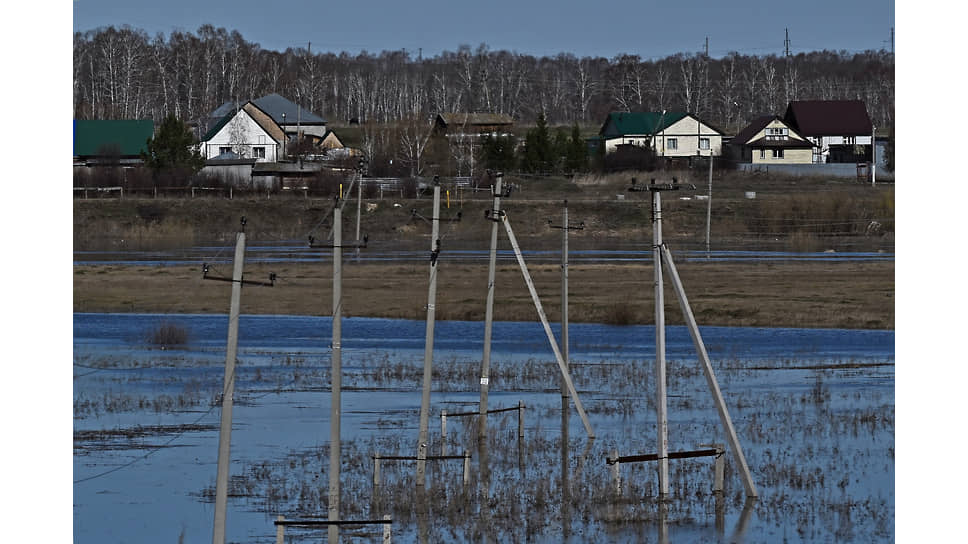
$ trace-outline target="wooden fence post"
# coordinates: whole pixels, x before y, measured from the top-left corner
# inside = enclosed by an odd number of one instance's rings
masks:
[[[619,495],[621,494],[621,488],[620,465],[618,461],[618,450],[612,450],[610,458],[612,477],[615,489],[615,493]]]
[[[469,484],[470,462],[470,456],[468,451],[464,449],[463,456],[463,483],[465,486]]]
[[[447,455],[447,410],[441,410],[441,455]]]
[[[285,529],[284,525],[280,523],[276,525],[276,544],[284,544]],[[282,514],[277,516],[277,521],[281,522],[285,520],[285,518]]]
[[[721,444],[715,445],[716,452],[715,459],[714,480],[713,493],[722,493],[724,490],[724,479],[725,457],[725,447]]]
[[[381,473],[381,455],[378,453],[373,456],[374,463],[373,480],[373,485],[376,490],[381,486],[382,482]]]
[[[391,523],[384,523],[383,534],[383,544],[391,544]],[[388,522],[392,521],[392,516],[389,514],[385,514],[383,517],[384,520]]]
[[[525,406],[523,401],[519,400],[518,407],[518,438],[521,439],[524,437],[524,412]]]

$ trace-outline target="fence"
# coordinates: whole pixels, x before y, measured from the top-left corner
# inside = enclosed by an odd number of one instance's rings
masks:
[[[374,490],[378,490],[382,486],[381,463],[384,461],[417,461],[420,459],[415,456],[386,456],[375,453],[372,457],[374,463],[373,482]],[[470,465],[470,454],[465,450],[462,455],[458,456],[441,455],[437,456],[427,456],[425,460],[430,461],[455,460],[459,459],[463,461],[462,481],[465,486],[469,483]]]
[[[446,456],[447,448],[447,418],[474,416],[480,415],[480,412],[472,412],[454,413],[450,414],[445,410],[441,410],[441,454]],[[507,412],[518,410],[518,438],[523,440],[524,434],[524,415],[525,405],[523,401],[519,401],[518,406],[515,407],[487,410],[487,414]]]
[[[668,459],[681,459],[710,456],[715,458],[713,492],[722,494],[723,488],[725,465],[725,448],[723,444],[700,445],[709,449],[674,452],[668,452]],[[606,460],[606,464],[610,465],[615,492],[621,495],[621,485],[620,464],[626,463],[656,461],[660,458],[658,454],[648,454],[625,456],[619,456],[617,451],[613,450]]]
[[[383,544],[390,544],[391,540],[391,530],[392,516],[388,514],[383,516],[383,520],[340,520],[336,521],[322,520],[288,520],[280,514],[274,522],[277,530],[276,535],[276,544],[284,544],[285,536],[285,528],[289,526],[312,527],[328,527],[333,525],[344,526],[373,525],[383,524]]]

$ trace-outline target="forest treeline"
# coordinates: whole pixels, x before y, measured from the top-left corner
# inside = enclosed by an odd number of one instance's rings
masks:
[[[783,114],[789,101],[816,99],[863,99],[875,126],[885,130],[894,122],[894,55],[883,50],[858,53],[819,51],[791,56],[730,54],[718,59],[698,53],[683,53],[656,60],[621,53],[612,58],[564,55],[538,57],[481,46],[460,45],[456,50],[421,59],[406,51],[351,54],[314,51],[311,46],[272,52],[244,39],[241,33],[203,24],[195,33],[178,31],[153,36],[132,27],[107,27],[73,34],[73,106],[76,119],[153,119],[158,123],[169,114],[190,123],[200,122],[227,100],[241,102],[276,92],[334,123],[426,119],[438,113],[465,111],[506,113],[522,124],[532,124],[542,112],[550,125],[599,124],[612,111],[686,110],[727,131],[736,131],[758,114]]]

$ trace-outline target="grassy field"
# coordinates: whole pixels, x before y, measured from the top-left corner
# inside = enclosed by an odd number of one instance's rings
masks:
[[[707,325],[828,327],[893,329],[894,325],[894,262],[691,262],[677,263],[698,321]],[[794,178],[769,178],[716,171],[710,221],[711,247],[722,250],[767,249],[777,251],[893,251],[894,186],[872,186],[854,181]],[[251,244],[326,238],[330,227],[332,198],[294,194],[251,195],[234,198],[177,198],[75,199],[74,204],[74,250],[146,250],[190,248],[198,243],[232,246],[242,216],[247,217],[246,232]],[[504,178],[519,189],[501,202],[523,249],[560,249],[561,230],[549,228],[549,220],[559,225],[563,200],[568,201],[570,223],[583,222],[585,229],[570,232],[570,249],[608,249],[652,241],[649,192],[627,192],[633,178],[678,176],[680,183],[697,187],[663,195],[663,235],[673,252],[704,247],[708,201],[694,198],[707,192],[705,172],[656,173],[562,178]],[[74,310],[81,312],[227,312],[229,291],[222,284],[202,280],[200,267],[105,266],[74,266]],[[570,265],[571,321],[648,324],[653,320],[651,264]],[[363,264],[347,262],[344,272],[345,315],[423,319],[427,293],[427,266],[415,264]],[[246,278],[264,278],[274,271],[280,279],[275,288],[245,288],[243,313],[326,315],[331,307],[331,265],[288,264],[246,267]],[[407,200],[386,195],[362,202],[361,229],[369,238],[402,250],[424,251],[430,247],[430,226],[424,218],[432,216],[430,197]],[[487,265],[441,263],[437,312],[439,319],[483,320]],[[443,249],[487,250],[491,224],[482,217],[491,204],[487,191],[454,190],[444,196],[443,218],[462,216],[462,221],[442,224]],[[495,317],[501,320],[532,320],[537,316],[517,266],[500,266]],[[559,318],[560,271],[556,264],[530,267],[550,320]],[[348,201],[344,210],[344,233],[354,232],[356,202]],[[670,320],[679,318],[674,295],[667,293]],[[502,232],[502,249],[508,245]]]
[[[720,263],[686,262],[677,265],[698,322],[702,325],[893,329],[894,325],[894,262]],[[230,284],[204,280],[199,266],[150,267],[101,265],[74,267],[74,311],[91,312],[228,313]],[[654,314],[651,264],[569,265],[569,319],[574,322],[600,322],[617,324],[652,323]],[[424,319],[428,287],[428,265],[415,264],[361,264],[346,262],[343,272],[344,316]],[[255,314],[330,315],[332,306],[331,263],[316,264],[249,265],[244,272],[247,279],[266,280],[270,271],[279,275],[275,287],[247,286],[243,289],[242,312]],[[438,275],[437,319],[448,320],[484,320],[487,265],[440,263]],[[497,272],[494,319],[512,321],[534,321],[538,317],[518,266],[500,265]],[[528,266],[549,320],[560,320],[560,267],[555,265]],[[682,323],[678,304],[667,282],[666,302],[668,323]],[[219,274],[231,276],[230,266]]]

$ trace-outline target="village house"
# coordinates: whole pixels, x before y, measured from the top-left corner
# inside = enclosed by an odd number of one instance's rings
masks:
[[[75,166],[98,166],[102,165],[119,166],[133,166],[142,164],[141,153],[146,150],[147,141],[153,137],[154,125],[153,120],[78,120],[74,119],[73,156]]]
[[[789,127],[816,144],[812,151],[812,163],[818,164],[829,163],[858,163],[871,161],[874,132],[874,128],[863,100],[810,100],[790,102],[782,121]]]
[[[736,156],[740,162],[756,164],[809,164],[813,162],[814,151],[817,145],[787,125],[779,116],[768,115],[757,118],[733,137],[729,145],[735,149]]]
[[[507,136],[511,134],[513,129],[513,120],[510,115],[497,113],[441,113],[436,117],[434,128],[436,134],[445,136],[450,140],[465,138],[480,139],[483,135],[502,136]]]
[[[723,132],[687,112],[661,111],[663,112],[611,112],[599,131],[599,145],[604,145],[604,154],[613,153],[620,144],[652,148],[658,157],[679,158],[702,156],[718,156],[722,154]]]

